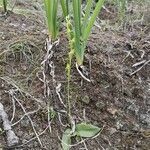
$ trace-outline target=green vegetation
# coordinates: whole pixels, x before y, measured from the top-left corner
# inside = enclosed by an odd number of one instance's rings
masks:
[[[88,0],[85,10],[84,16],[82,16],[83,9],[82,11],[81,6],[81,0],[73,0],[72,4],[73,10],[73,27],[74,35],[73,33],[74,43],[74,47],[76,59],[79,66],[82,65],[83,65],[84,57],[85,48],[87,44],[87,41],[91,32],[93,25],[103,5],[104,1],[105,0],[100,0],[98,1],[94,10],[91,9],[93,0]],[[92,15],[91,13],[92,11]]]
[[[63,150],[69,150],[71,146],[71,138],[74,137],[79,138],[77,139],[82,140],[82,138],[89,138],[93,137],[98,134],[101,130],[100,128],[90,124],[84,123],[79,123],[81,124],[78,124],[75,126],[75,130],[74,131],[69,128],[67,129],[66,130],[63,135],[62,140],[62,146]]]
[[[3,0],[3,5],[5,14],[7,11],[7,0]]]
[[[49,38],[53,40],[56,40],[58,33],[58,25],[57,14],[58,4],[58,0],[44,0],[46,14],[47,22]]]
[[[68,15],[69,11],[69,1],[67,0],[60,0],[61,8],[62,6],[63,15],[66,17]]]
[[[69,51],[68,53],[68,57],[66,69],[67,81],[67,95],[65,108],[67,112],[68,123],[62,137],[61,142],[63,150],[70,150],[72,142],[72,138],[77,139],[76,141],[80,143],[83,138],[91,138],[98,134],[102,129],[86,122],[75,122],[72,117],[72,102],[70,81],[71,81],[71,72],[72,62],[75,57],[78,68],[79,67],[83,66],[84,62],[86,47],[87,46],[89,37],[97,17],[99,14],[105,2],[111,1],[113,5],[117,6],[118,12],[118,22],[121,23],[124,19],[127,6],[127,0],[97,0],[96,2],[92,0],[88,0],[84,1],[80,0],[44,0],[42,4],[44,5],[45,14],[46,18],[49,39],[52,45],[59,37],[59,22],[60,22],[61,24],[63,19],[66,28],[65,34],[67,34]],[[15,43],[15,47],[11,45],[10,49],[13,49],[11,54],[15,53],[19,55],[19,57],[21,53],[25,57],[27,62],[32,65],[38,69],[39,65],[37,61],[33,62],[32,59],[33,54],[31,50],[28,51],[26,49],[26,43],[21,43]],[[48,107],[48,112],[49,118],[54,119],[57,113],[50,107]],[[7,0],[1,1],[1,6],[3,6],[5,14],[7,11]],[[61,6],[62,13],[64,18],[60,21],[59,21],[58,10],[59,6]],[[35,47],[36,53],[39,49]],[[31,49],[35,46],[31,44]],[[49,63],[49,57],[46,61]],[[24,11],[29,12],[25,8]],[[43,74],[45,68],[43,66]],[[110,13],[112,11],[106,10]],[[40,58],[38,57],[35,59],[37,60]],[[30,76],[36,72],[34,71]],[[84,2],[84,5],[81,4]],[[45,97],[49,97],[47,95]],[[46,74],[43,75],[46,76]],[[17,9],[20,10],[22,9]]]
[[[64,16],[66,21],[66,25],[70,51],[68,55],[68,61],[66,69],[67,71],[68,84],[67,87],[67,109],[68,121],[70,125],[70,126],[64,133],[64,134],[62,138],[62,146],[64,150],[68,150],[70,146],[71,142],[71,137],[77,136],[82,137],[91,137],[98,133],[100,130],[99,128],[92,125],[87,124],[83,124],[83,123],[75,125],[75,131],[73,131],[74,126],[72,122],[71,111],[70,89],[71,71],[71,69],[72,59],[74,55],[76,58],[77,64],[78,66],[82,66],[83,64],[85,52],[86,45],[93,26],[96,19],[102,7],[105,0],[99,0],[96,4],[95,8],[93,10],[92,8],[93,0],[89,0],[87,1],[85,9],[82,9],[82,0],[72,0],[72,3],[67,0],[60,0],[60,4],[62,9],[63,15]],[[47,19],[47,23],[49,32],[49,36],[52,40],[56,40],[58,34],[57,17],[58,0],[57,1],[51,0],[44,0],[45,4],[45,8]],[[73,10],[71,11],[68,10]]]

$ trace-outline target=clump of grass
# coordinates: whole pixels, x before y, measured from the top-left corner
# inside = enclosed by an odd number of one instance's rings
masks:
[[[96,6],[93,11],[92,6],[93,2],[92,0],[88,0],[86,4],[84,16],[83,13],[82,4],[82,0],[72,0],[72,12],[71,14],[71,10],[66,18],[67,24],[68,25],[68,21],[69,23],[71,28],[68,28],[68,26],[67,27],[67,30],[70,48],[69,57],[69,62],[67,65],[67,71],[68,78],[70,78],[70,74],[69,76],[71,65],[71,60],[73,56],[75,56],[77,61],[76,66],[79,73],[83,78],[89,82],[90,82],[90,78],[89,80],[84,74],[85,70],[85,67],[83,67],[83,63],[84,59],[85,51],[88,39],[95,21],[102,7],[105,0],[99,0],[96,4]],[[62,8],[65,8],[63,5]]]
[[[88,0],[86,5],[85,12],[84,16],[82,16],[81,1],[82,0],[73,0],[72,4],[73,10],[73,16],[74,40],[74,46],[76,59],[79,66],[83,65],[85,49],[87,44],[87,41],[91,32],[92,28],[97,17],[102,7],[105,0],[99,0],[96,4],[96,5],[95,9],[94,9],[91,14],[91,9],[93,0]]]
[[[81,138],[84,137],[91,137],[99,133],[101,129],[97,127],[90,124],[84,123],[75,124],[74,120],[71,116],[71,108],[70,91],[71,69],[72,59],[75,55],[77,63],[79,67],[83,65],[85,51],[88,39],[95,21],[102,7],[105,0],[99,0],[96,4],[96,6],[93,11],[92,6],[93,0],[89,0],[87,1],[84,15],[82,15],[83,13],[82,4],[82,0],[71,0],[73,1],[65,0],[61,0],[58,2],[60,2],[64,16],[66,21],[66,25],[70,51],[68,55],[68,61],[66,69],[67,71],[67,77],[68,81],[67,90],[67,112],[69,125],[68,129],[64,132],[62,139],[62,144],[63,150],[69,150],[71,142],[71,137],[75,137],[77,136]],[[45,7],[47,19],[48,28],[49,32],[49,36],[54,40],[57,38],[58,30],[57,21],[57,16],[58,0],[45,0]]]
[[[62,6],[63,15],[66,17],[69,13],[69,0],[60,0],[61,8]]]

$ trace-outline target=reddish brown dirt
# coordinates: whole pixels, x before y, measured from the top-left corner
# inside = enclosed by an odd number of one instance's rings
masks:
[[[103,128],[101,133],[96,139],[88,139],[86,143],[88,150],[99,150],[103,149],[114,150],[128,150],[132,149],[141,150],[148,150],[150,146],[150,93],[150,62],[143,66],[136,74],[130,75],[141,66],[133,67],[135,63],[145,60],[146,62],[150,60],[150,29],[148,25],[143,22],[143,24],[127,24],[124,30],[118,29],[109,26],[99,29],[95,26],[88,43],[86,53],[89,60],[85,59],[85,65],[89,67],[89,61],[91,65],[90,76],[93,83],[88,83],[82,79],[76,70],[73,63],[71,86],[70,90],[71,92],[70,98],[72,102],[72,114],[77,122],[86,121]],[[42,101],[40,110],[34,114],[30,115],[35,125],[36,130],[40,133],[47,127],[47,114],[46,103],[50,100],[52,108],[57,112],[64,108],[57,97],[51,77],[49,74],[50,70],[48,68],[46,76],[49,81],[49,85],[51,92],[49,99],[45,98],[43,94],[44,86],[42,82],[36,77],[36,73],[41,70],[41,63],[46,52],[44,46],[46,37],[45,32],[45,26],[38,16],[28,15],[30,16],[21,15],[10,12],[7,17],[1,17],[0,22],[0,53],[9,50],[4,55],[0,55],[0,78],[0,98],[1,102],[4,106],[11,120],[12,114],[12,102],[9,94],[10,90],[15,89],[14,84],[21,89]],[[65,71],[68,49],[67,40],[63,29],[60,34],[60,44],[54,50],[54,54],[52,60],[55,66],[55,79],[62,84],[61,91],[62,98],[65,104],[66,98],[67,81]],[[52,132],[47,131],[40,136],[43,146],[50,150],[57,150],[61,149],[59,137],[61,137],[65,128],[61,125],[57,115],[52,122]],[[20,139],[20,145],[35,136],[29,121],[26,117],[12,128]],[[25,96],[24,98],[18,91],[15,96],[21,101],[27,112],[38,109],[38,103],[31,97]],[[17,148],[12,149],[24,150],[31,149],[35,150],[42,149],[36,139],[27,144]],[[22,117],[23,113],[19,105],[16,103],[16,113],[13,123],[17,121]],[[5,139],[5,133],[0,134],[0,144],[4,149],[8,149]],[[85,147],[81,144],[70,149],[75,150]],[[66,116],[62,115],[63,123],[66,123]],[[1,77],[7,77],[5,80]],[[111,19],[110,15],[107,19]]]

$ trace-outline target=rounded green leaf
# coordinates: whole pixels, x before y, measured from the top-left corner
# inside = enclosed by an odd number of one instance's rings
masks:
[[[67,130],[63,133],[62,140],[62,144],[61,142],[63,150],[69,150],[70,149],[71,139],[71,129],[65,129]]]
[[[99,127],[89,124],[83,123],[79,123],[81,124],[77,124],[76,127],[76,131],[78,136],[85,137],[89,137],[89,138],[94,136],[99,133],[101,129]]]

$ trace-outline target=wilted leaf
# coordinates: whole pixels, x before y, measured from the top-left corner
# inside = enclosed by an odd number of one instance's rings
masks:
[[[77,124],[76,127],[76,131],[78,136],[85,137],[92,137],[99,133],[100,132],[100,128],[96,126],[89,124],[83,123],[79,123],[81,124]]]
[[[71,139],[71,129],[67,129],[63,134],[62,139],[62,146],[63,150],[69,150],[70,149]]]

